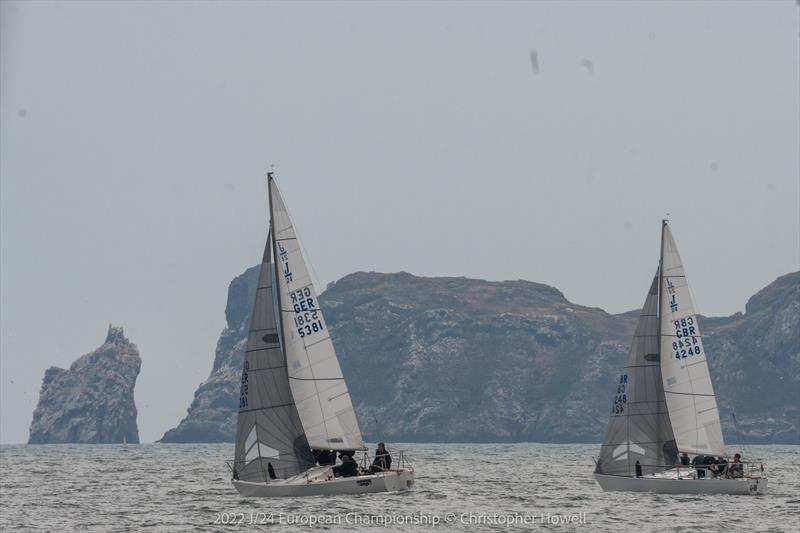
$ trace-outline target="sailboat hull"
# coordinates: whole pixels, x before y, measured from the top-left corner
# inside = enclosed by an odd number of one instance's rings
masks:
[[[660,475],[656,476],[630,477],[598,474],[594,476],[604,491],[625,491],[676,494],[729,494],[752,495],[765,494],[767,490],[767,477],[753,478],[727,479],[714,478],[684,479],[668,478]]]
[[[351,477],[336,477],[329,479],[310,478],[303,475],[285,480],[275,480],[268,483],[233,480],[233,484],[242,496],[253,497],[296,497],[326,495],[339,495],[402,491],[408,490],[414,485],[414,471],[409,469],[401,469],[377,474]]]

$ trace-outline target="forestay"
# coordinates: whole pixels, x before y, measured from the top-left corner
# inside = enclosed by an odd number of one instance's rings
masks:
[[[245,481],[265,481],[271,477],[284,478],[293,476],[314,466],[314,460],[295,406],[289,386],[285,359],[280,347],[280,341],[276,323],[273,297],[272,268],[270,261],[270,243],[268,239],[261,266],[246,348],[241,379],[235,450],[235,477]]]
[[[723,456],[725,451],[716,400],[710,376],[701,334],[682,262],[670,230],[665,221],[662,232],[662,250],[661,347],[661,369],[668,410],[678,448],[682,452]]]
[[[318,304],[317,295],[302,254],[299,242],[289,215],[274,180],[269,181],[277,270],[276,274],[282,317],[284,345],[290,383],[301,421],[311,448],[345,450],[366,449],[360,432],[347,387],[330,337],[328,328]]]
[[[652,282],[639,318],[628,357],[622,373],[618,377],[606,435],[601,449],[597,472],[605,474],[635,476],[635,462],[639,461],[645,474],[663,470],[676,464],[677,452],[663,392],[659,362],[658,321],[658,275]]]

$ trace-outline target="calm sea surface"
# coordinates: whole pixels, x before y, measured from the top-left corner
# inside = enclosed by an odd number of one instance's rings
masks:
[[[339,497],[257,499],[240,497],[230,484],[225,460],[231,459],[233,445],[61,445],[0,447],[0,529],[11,531],[233,531],[256,530],[283,531],[493,531],[524,530],[644,532],[649,531],[796,531],[800,522],[800,446],[751,446],[747,455],[765,460],[770,486],[767,496],[686,496],[602,492],[591,476],[598,445],[487,444],[390,444],[390,451],[405,450],[417,470],[417,484],[410,492]]]

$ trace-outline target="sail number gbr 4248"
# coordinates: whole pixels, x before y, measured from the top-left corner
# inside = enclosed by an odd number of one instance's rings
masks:
[[[303,338],[324,330],[324,326],[318,311],[319,311],[309,286],[293,291],[290,295],[291,302],[293,307],[294,315],[293,319],[296,330],[301,338]]]
[[[691,356],[702,354],[701,344],[696,336],[698,335],[693,315],[688,317],[674,321],[675,333],[676,340],[672,342],[672,346],[674,353],[676,359],[684,359]]]

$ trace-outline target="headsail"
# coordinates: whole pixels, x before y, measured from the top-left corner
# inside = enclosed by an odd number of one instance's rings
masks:
[[[345,450],[366,449],[358,425],[346,384],[329,334],[329,330],[318,304],[317,295],[302,254],[297,236],[285,205],[274,181],[269,182],[277,268],[276,277],[280,295],[284,344],[290,383],[301,421],[311,448]]]
[[[235,451],[235,477],[245,481],[265,481],[271,477],[286,478],[304,471],[315,464],[295,406],[289,384],[286,367],[286,361],[280,346],[280,340],[274,311],[272,268],[270,261],[270,242],[269,237],[262,261],[247,343],[241,380]]]
[[[614,475],[635,475],[635,462],[639,461],[645,474],[663,470],[676,463],[677,452],[662,387],[659,361],[658,322],[658,274],[652,282],[639,318],[626,364],[616,383],[616,388],[607,431],[601,450],[597,472]]]
[[[716,401],[697,318],[681,259],[671,232],[665,220],[662,228],[661,325],[661,370],[668,409],[678,448],[682,452],[720,456],[726,454]]]

